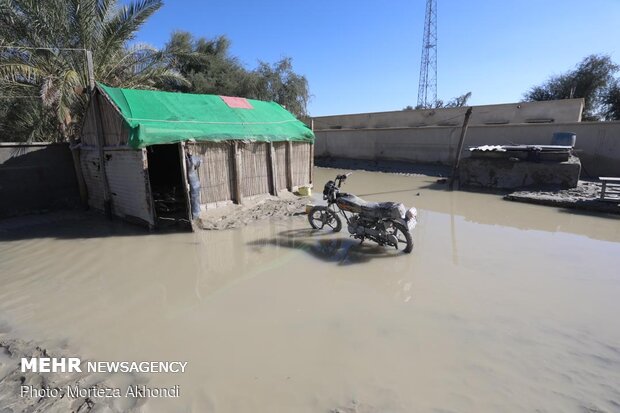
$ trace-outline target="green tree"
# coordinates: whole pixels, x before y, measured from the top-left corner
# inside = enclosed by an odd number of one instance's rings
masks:
[[[442,106],[445,108],[462,107],[466,106],[468,102],[472,95],[472,92],[468,92],[464,94],[456,97],[449,101],[445,104]]]
[[[620,67],[611,61],[611,57],[604,55],[590,55],[582,60],[574,69],[560,75],[551,77],[543,84],[532,88],[524,95],[525,101],[542,101],[575,98],[584,98],[584,102],[583,120],[598,120],[605,115],[605,104],[603,97],[610,86],[614,81],[614,75]]]
[[[188,32],[176,31],[172,35],[164,50],[169,57],[172,68],[183,74],[188,81],[186,86],[174,84],[166,85],[166,89],[176,91],[195,93],[228,95],[235,96],[247,96],[252,91],[247,88],[248,83],[247,78],[248,74],[236,58],[229,54],[230,40],[225,36],[220,36],[214,39],[199,38],[195,39],[193,35]]]
[[[170,58],[172,67],[180,72],[189,82],[190,86],[167,85],[166,89],[175,91],[236,96],[265,100],[272,100],[282,105],[298,117],[307,116],[307,105],[309,98],[308,83],[305,77],[294,72],[291,58],[285,58],[271,65],[261,61],[255,70],[248,70],[240,63],[238,59],[230,54],[230,40],[225,36],[220,36],[213,39],[195,38],[192,34],[182,31],[172,33],[170,40],[166,45],[165,52]]]
[[[307,115],[307,104],[309,100],[308,82],[305,76],[296,74],[293,70],[291,58],[285,58],[271,65],[265,62],[260,62],[258,68],[253,72],[257,77],[257,89],[256,94],[258,99],[275,101],[283,106],[298,117],[302,117]]]
[[[21,138],[46,140],[55,135],[61,140],[72,140],[77,136],[87,103],[87,96],[84,92],[89,83],[84,49],[92,50],[93,55],[95,79],[113,86],[126,87],[157,88],[164,84],[187,82],[178,73],[170,69],[165,54],[146,45],[127,46],[144,22],[163,5],[161,0],[136,0],[122,6],[117,0],[0,0],[0,46],[6,46],[0,49],[0,86],[5,103],[24,122],[12,123],[14,118],[7,118],[5,109],[5,121],[0,123],[0,127],[6,128],[9,122],[15,128],[22,125]],[[56,127],[49,131],[34,128],[39,116],[39,125],[47,125],[51,122]],[[15,139],[15,135],[7,138]]]
[[[614,80],[608,88],[603,93],[601,101],[604,108],[602,114],[604,119],[609,121],[614,120],[620,120],[620,80]]]
[[[456,97],[445,103],[443,100],[437,100],[434,105],[428,106],[427,107],[420,105],[414,107],[410,105],[406,106],[403,110],[419,110],[428,109],[449,108],[462,107],[466,106],[468,102],[472,95],[472,92],[468,92],[464,94]]]

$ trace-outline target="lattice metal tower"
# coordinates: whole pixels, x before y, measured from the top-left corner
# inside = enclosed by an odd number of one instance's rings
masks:
[[[418,101],[417,103],[418,107],[430,107],[435,105],[437,101],[437,0],[426,0],[426,8],[423,38],[422,53],[419,80]]]

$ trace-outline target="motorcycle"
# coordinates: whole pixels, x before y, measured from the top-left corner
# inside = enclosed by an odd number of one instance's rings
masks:
[[[327,206],[321,205],[312,207],[308,213],[308,220],[312,228],[319,230],[329,227],[335,232],[339,232],[342,228],[342,222],[338,214],[339,213],[343,216],[347,224],[348,232],[356,239],[360,239],[362,244],[366,238],[377,243],[381,246],[392,246],[398,250],[400,245],[404,247],[402,252],[409,253],[413,250],[412,232],[417,224],[417,211],[414,207],[407,209],[402,203],[390,202],[368,202],[352,194],[340,191],[341,186],[352,173],[341,175],[337,175],[334,181],[330,180],[325,184],[323,192],[323,199],[327,201]]]

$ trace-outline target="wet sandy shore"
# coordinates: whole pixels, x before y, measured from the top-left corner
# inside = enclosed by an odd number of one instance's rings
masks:
[[[620,203],[600,200],[601,183],[597,182],[583,181],[579,181],[577,188],[565,189],[560,189],[556,188],[544,190],[523,190],[514,192],[505,196],[505,199],[512,201],[522,202],[566,208],[610,214],[620,215]]]
[[[418,208],[420,221],[414,236],[415,248],[410,256],[354,241],[345,234],[318,234],[310,230],[304,217],[262,221],[246,227],[224,231],[159,234],[92,216],[44,216],[0,225],[0,324],[12,339],[32,340],[43,348],[55,348],[92,360],[187,360],[189,368],[185,374],[154,374],[139,378],[154,386],[181,386],[180,399],[147,399],[138,409],[144,412],[210,411],[215,412],[464,412],[583,411],[612,412],[620,410],[620,300],[620,228],[617,221],[595,216],[574,214],[548,207],[507,202],[493,195],[438,190],[435,177],[355,172],[346,183],[346,190],[369,200],[395,200]],[[315,172],[315,191],[336,172],[319,167]]]

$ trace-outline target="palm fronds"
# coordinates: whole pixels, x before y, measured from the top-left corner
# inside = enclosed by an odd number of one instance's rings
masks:
[[[0,46],[6,46],[0,49],[0,83],[1,93],[4,97],[17,96],[26,88],[34,88],[37,92],[30,90],[27,94],[39,97],[40,110],[34,110],[36,105],[1,103],[11,105],[12,114],[20,110],[31,110],[33,116],[52,113],[57,123],[57,130],[63,134],[63,139],[75,138],[76,128],[85,112],[87,97],[78,91],[88,86],[88,74],[85,57],[86,49],[93,51],[94,68],[96,80],[118,87],[139,87],[154,88],[164,83],[186,84],[186,80],[178,73],[170,69],[168,60],[164,53],[146,45],[127,46],[144,22],[163,5],[161,0],[137,0],[122,6],[117,0],[0,0]],[[20,124],[32,126],[31,117],[23,117],[28,119]]]

